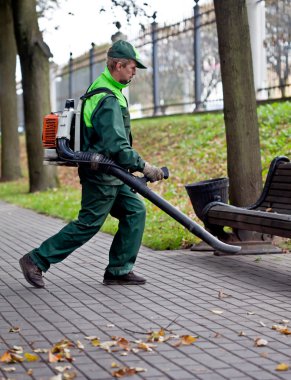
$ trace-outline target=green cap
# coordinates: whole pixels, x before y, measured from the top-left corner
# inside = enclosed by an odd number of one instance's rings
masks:
[[[107,53],[108,57],[115,58],[131,59],[135,61],[136,63],[136,67],[142,69],[146,69],[147,67],[140,62],[140,57],[138,52],[137,51],[131,44],[126,41],[122,40],[118,40],[111,46]]]

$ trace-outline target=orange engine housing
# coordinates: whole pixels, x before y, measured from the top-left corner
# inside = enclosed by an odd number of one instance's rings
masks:
[[[52,114],[46,115],[43,119],[43,120],[42,143],[44,148],[56,148],[56,137],[58,126],[58,122],[59,116],[55,114],[51,113]]]

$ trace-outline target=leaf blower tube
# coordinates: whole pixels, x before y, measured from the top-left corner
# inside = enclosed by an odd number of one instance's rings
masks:
[[[69,140],[66,138],[57,138],[57,152],[61,160],[68,161],[74,163],[90,165],[92,169],[101,171],[115,176],[158,207],[186,228],[193,234],[197,236],[216,250],[227,253],[237,253],[242,247],[227,244],[222,242],[215,237],[187,216],[178,210],[168,202],[148,188],[145,181],[141,178],[133,175],[113,162],[113,161],[100,154],[91,152],[73,152],[69,146]],[[165,178],[167,177],[165,170]]]

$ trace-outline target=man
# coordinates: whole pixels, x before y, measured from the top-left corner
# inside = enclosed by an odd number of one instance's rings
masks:
[[[45,241],[37,248],[23,256],[19,261],[24,276],[31,285],[40,288],[45,286],[42,275],[50,266],[63,260],[71,253],[92,238],[100,229],[109,213],[119,220],[119,226],[109,251],[109,262],[104,275],[103,284],[108,285],[124,284],[129,285],[140,285],[146,282],[144,278],[135,274],[132,270],[141,244],[145,221],[145,207],[139,196],[132,192],[128,186],[114,176],[97,172],[88,167],[80,166],[79,175],[82,188],[81,208],[77,220],[71,222],[55,235]],[[130,119],[126,99],[122,93],[122,89],[127,87],[136,72],[136,68],[145,69],[139,58],[138,54],[132,45],[125,41],[120,40],[114,43],[109,50],[107,56],[107,66],[104,71],[87,90],[101,89],[100,92],[86,99],[83,110],[82,151],[96,152],[104,155],[131,172],[140,171],[152,182],[163,179],[162,170],[145,162],[131,146]]]

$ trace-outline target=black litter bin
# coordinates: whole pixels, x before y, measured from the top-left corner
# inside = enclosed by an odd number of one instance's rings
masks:
[[[203,220],[203,214],[202,212],[206,205],[214,201],[226,203],[228,202],[228,196],[229,178],[217,178],[186,185],[185,187],[190,199],[195,212],[199,219]]]

